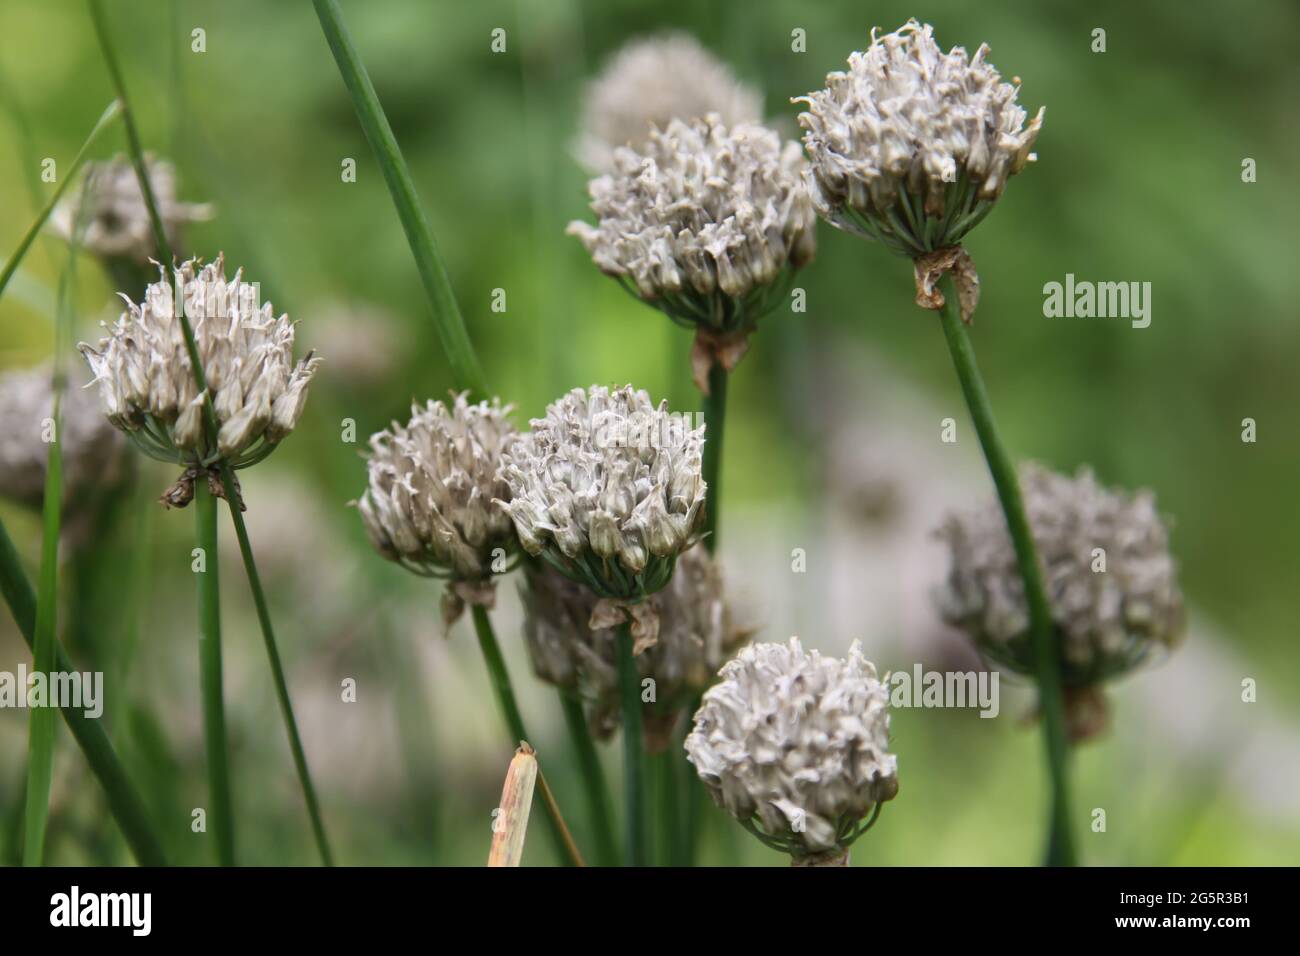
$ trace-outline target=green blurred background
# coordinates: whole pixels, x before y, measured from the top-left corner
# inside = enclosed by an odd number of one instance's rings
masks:
[[[1065,471],[1089,462],[1107,484],[1154,488],[1172,532],[1194,626],[1174,659],[1116,687],[1113,733],[1078,755],[1074,799],[1083,858],[1092,864],[1292,863],[1300,858],[1300,669],[1297,665],[1300,289],[1297,265],[1300,7],[1288,0],[1208,4],[653,2],[355,0],[342,6],[414,177],[489,381],[525,420],[570,386],[631,381],[684,410],[700,406],[687,369],[689,337],[599,275],[564,225],[587,214],[583,173],[572,156],[584,83],[626,39],[672,27],[691,32],[764,92],[771,122],[795,136],[793,97],[820,86],[876,24],[889,31],[911,16],[933,23],[942,46],[988,44],[1002,73],[1023,77],[1022,104],[1048,107],[1036,164],[1012,181],[996,212],[967,240],[984,285],[974,338],[1007,444]],[[509,753],[467,623],[442,637],[436,587],[374,557],[349,502],[364,488],[363,441],[419,398],[444,396],[449,380],[409,250],[309,2],[108,3],[147,148],[178,163],[183,199],[215,202],[217,217],[189,232],[189,251],[241,265],[326,359],[295,435],[244,479],[253,543],[265,572],[300,723],[340,862],[481,864]],[[790,637],[835,653],[861,637],[883,671],[956,654],[924,597],[943,572],[941,552],[921,543],[943,512],[990,493],[935,318],[916,309],[908,264],[821,224],[818,259],[799,277],[809,311],[770,316],[732,382],[721,549],[733,582],[765,624],[759,640]],[[103,568],[90,638],[108,663],[107,727],[144,790],[176,862],[210,862],[212,851],[188,824],[205,795],[195,644],[192,517],[152,503],[174,475],[143,461],[119,523],[97,546]],[[1024,725],[1033,701],[1010,692],[996,721],[965,712],[897,711],[892,728],[903,791],[854,853],[855,864],[1018,864],[1037,860],[1045,808],[1039,736]],[[83,4],[69,0],[7,0],[0,9],[0,77],[31,131],[26,145],[13,109],[0,116],[0,255],[9,255],[36,212],[27,184],[32,156],[68,161],[112,95]],[[314,856],[237,554],[222,554],[227,686],[240,861],[311,864]],[[55,863],[128,861],[97,788],[61,724],[48,857]],[[514,585],[503,585],[498,627],[540,757],[581,842],[587,834],[556,697],[532,678],[518,636]],[[48,359],[61,244],[40,239],[0,308],[0,370]],[[1154,320],[1144,331],[1117,320],[1044,319],[1041,287],[1072,272],[1080,279],[1150,281]],[[0,849],[12,863],[26,739],[26,711],[0,712]],[[782,863],[709,805],[704,862]],[[78,339],[114,315],[109,279],[87,257],[80,266]],[[6,503],[0,514],[35,571],[40,517]],[[7,614],[0,621],[0,669],[14,670],[28,655]],[[958,420],[958,446],[939,445],[939,420]],[[98,145],[99,157],[125,149],[117,128]],[[532,840],[526,862],[550,862],[549,844]],[[808,574],[790,573],[794,547],[808,551]],[[358,680],[358,702],[339,701],[343,678]],[[1240,702],[1244,677],[1258,681],[1259,702]],[[1258,442],[1240,441],[1244,417],[1258,422]],[[490,32],[507,30],[507,52],[491,53]],[[1094,27],[1107,30],[1107,52],[1090,52]],[[1107,832],[1090,831],[1093,808],[1107,810]],[[604,746],[611,782],[617,782],[617,745]],[[340,163],[355,157],[357,182],[341,182]],[[206,53],[190,52],[193,28],[206,30]],[[806,30],[807,52],[791,52],[792,29]],[[1258,182],[1241,182],[1245,157],[1257,161]],[[356,421],[357,445],[339,440],[347,418]],[[493,289],[506,290],[506,312],[491,311]]]

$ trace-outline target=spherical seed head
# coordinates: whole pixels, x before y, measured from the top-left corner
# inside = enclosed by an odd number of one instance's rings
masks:
[[[681,554],[669,585],[646,600],[660,616],[658,641],[635,658],[641,677],[655,680],[655,701],[646,704],[647,726],[663,724],[712,683],[719,668],[756,628],[739,621],[726,598],[720,568],[701,544]],[[620,724],[614,628],[592,628],[589,624],[598,599],[591,591],[543,563],[530,565],[526,585],[521,590],[525,614],[524,637],[536,675],[546,682],[575,691],[585,700],[591,732],[601,739],[611,734]]]
[[[859,833],[858,823],[898,792],[896,757],[889,752],[888,691],[855,641],[845,661],[804,650],[796,637],[787,644],[758,644],[745,648],[721,669],[721,682],[707,691],[685,744],[688,757],[717,804],[772,843],[797,856],[845,849]]]
[[[778,301],[783,292],[778,281],[811,260],[815,251],[815,216],[803,181],[804,161],[797,143],[783,143],[775,132],[755,124],[724,125],[719,115],[689,121],[673,120],[662,130],[653,130],[641,150],[616,149],[612,171],[590,182],[591,207],[599,220],[595,226],[576,220],[567,231],[578,237],[601,270],[623,282],[632,292],[682,323],[725,333],[748,327]]]
[[[849,70],[828,74],[826,88],[795,99],[808,107],[798,118],[805,131],[804,142],[811,161],[810,191],[818,213],[838,228],[879,239],[896,252],[911,257],[958,243],[1000,196],[1008,179],[1036,157],[1030,152],[1041,126],[1043,109],[1026,125],[1027,113],[1017,102],[1018,86],[1005,82],[986,58],[990,48],[982,44],[971,57],[959,46],[944,54],[933,38],[933,27],[911,20],[895,32],[878,37],[873,29],[870,47],[849,57]]]
[[[143,264],[158,255],[149,213],[133,166],[125,157],[119,156],[107,161],[87,163],[81,182],[73,192],[59,203],[51,214],[51,228],[65,239],[71,239],[78,216],[84,216],[85,232],[81,242],[86,249],[104,258],[122,257]],[[210,205],[185,203],[177,200],[175,169],[170,163],[146,157],[145,167],[169,244],[174,248],[180,243],[184,225],[211,218],[212,212]]]
[[[242,269],[227,281],[222,255],[213,262],[203,266],[197,258],[187,261],[176,272],[185,314],[191,325],[219,426],[215,442],[206,434],[203,416],[204,396],[198,393],[174,299],[172,280],[160,265],[160,281],[149,285],[139,306],[123,295],[127,309],[95,347],[82,342],[78,347],[94,372],[104,413],[147,454],[162,461],[208,466],[219,457],[238,469],[262,460],[295,426],[304,408],[308,385],[321,361],[312,354],[293,363],[295,328],[286,315],[275,316],[270,302],[259,304],[259,287],[242,280]]]
[[[587,390],[575,389],[547,407],[546,418],[532,420],[532,430],[503,450],[501,475],[511,494],[498,503],[513,520],[522,546],[532,555],[542,557],[571,578],[585,584],[602,597],[634,602],[661,589],[669,581],[677,556],[693,544],[702,526],[706,485],[701,474],[704,425],[691,429],[689,418],[669,413],[665,402],[656,407],[645,392],[626,386],[612,391],[598,384]]]
[[[483,581],[491,577],[493,558],[514,551],[515,539],[512,520],[493,503],[494,499],[509,499],[510,489],[498,475],[502,451],[518,435],[508,416],[512,407],[501,405],[498,399],[471,404],[463,392],[449,405],[437,400],[413,406],[411,420],[404,426],[394,422],[390,428],[371,436],[368,487],[357,503],[371,542],[381,555],[421,574],[450,577],[460,581]]]
[[[53,411],[52,374],[48,366],[6,372],[0,376],[0,442],[0,495],[30,507],[39,507],[43,499]],[[125,439],[104,419],[96,394],[78,387],[79,383],[69,383],[63,391],[60,406],[60,426],[57,432],[61,461],[64,498],[70,508],[78,507],[95,489],[108,490],[120,483],[128,471]]]
[[[1100,486],[1087,468],[1072,478],[1029,463],[1021,469],[1020,481],[1027,516],[1042,566],[1067,686],[1086,687],[1125,672],[1178,642],[1184,630],[1184,610],[1166,530],[1149,491],[1131,494]],[[964,631],[991,659],[1023,674],[1034,674],[1028,611],[1015,553],[1002,510],[993,500],[979,510],[949,517],[938,534],[950,547],[950,571],[938,597],[945,620]]]
[[[739,81],[731,69],[706,50],[696,39],[684,33],[669,33],[632,40],[618,51],[586,90],[582,121],[582,132],[577,150],[581,162],[593,172],[606,172],[614,166],[614,150],[624,146],[640,152],[654,129],[664,129],[672,119],[689,120],[716,113],[726,125],[759,121],[762,116],[762,94]]]

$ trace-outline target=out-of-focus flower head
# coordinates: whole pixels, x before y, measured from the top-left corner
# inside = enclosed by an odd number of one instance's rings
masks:
[[[933,38],[933,27],[911,20],[897,31],[880,36],[873,30],[869,48],[850,54],[847,71],[828,74],[825,88],[794,100],[808,105],[798,120],[806,131],[804,141],[811,163],[810,190],[818,213],[836,227],[879,240],[898,254],[914,258],[957,244],[990,210],[1010,178],[1036,158],[1031,151],[1042,123],[1043,109],[1031,120],[1017,102],[1018,80],[1008,84],[986,59],[990,48],[982,43],[972,57],[960,46],[945,54]]]
[[[383,556],[420,575],[450,579],[450,585],[444,593],[444,617],[448,624],[459,615],[465,603],[492,604],[494,587],[491,580],[494,571],[504,571],[504,559],[515,550],[514,527],[508,515],[492,502],[510,498],[510,487],[498,474],[503,451],[518,435],[508,416],[511,410],[496,399],[471,404],[463,392],[449,405],[437,400],[414,406],[407,425],[396,423],[371,437],[367,488],[357,503],[373,547]]]
[[[666,586],[678,556],[695,542],[702,525],[706,486],[701,473],[704,425],[692,429],[689,417],[669,413],[665,402],[656,407],[646,392],[627,386],[612,391],[595,384],[589,390],[575,389],[547,407],[546,417],[531,421],[532,430],[504,450],[501,476],[512,494],[498,503],[512,519],[524,549],[595,592],[599,597],[632,605]]]
[[[227,281],[222,255],[205,266],[196,257],[175,270],[184,310],[192,327],[217,420],[218,434],[206,434],[203,415],[204,394],[198,393],[170,280],[162,266],[159,281],[149,285],[139,306],[123,295],[127,309],[95,347],[83,342],[78,346],[96,377],[103,413],[147,455],[161,461],[186,465],[194,473],[209,472],[222,458],[234,469],[247,467],[263,459],[292,431],[302,414],[310,381],[321,362],[313,353],[294,363],[295,326],[286,315],[275,316],[270,302],[260,303],[258,287],[243,280],[242,269]],[[166,496],[167,504],[184,505],[189,499],[181,486],[198,475],[190,474]]]
[[[646,600],[659,616],[659,640],[636,658],[640,677],[654,680],[655,700],[646,704],[643,729],[648,751],[663,751],[682,708],[713,682],[720,667],[757,628],[738,621],[731,604],[726,600],[720,567],[701,544],[681,554],[669,585]],[[600,739],[609,736],[620,723],[614,627],[591,627],[599,602],[594,593],[543,563],[531,563],[521,595],[525,611],[524,634],[533,669],[540,679],[578,694],[585,703],[591,731]]]
[[[640,149],[617,148],[611,171],[592,180],[589,186],[596,226],[577,220],[569,226],[604,273],[616,278],[633,294],[666,313],[672,320],[696,330],[697,359],[718,357],[729,370],[738,362],[758,319],[784,299],[792,273],[812,259],[815,252],[815,216],[802,178],[806,165],[797,142],[782,143],[776,132],[755,124],[724,125],[717,115],[687,121],[673,120],[662,130],[654,130]]]
[[[127,158],[119,156],[107,161],[87,163],[82,179],[75,189],[56,206],[50,217],[51,228],[65,239],[71,239],[79,214],[85,224],[82,245],[91,252],[106,259],[123,258],[143,266],[158,255],[152,225],[135,170]],[[190,223],[208,220],[212,215],[212,205],[187,203],[177,200],[175,168],[169,163],[146,156],[145,167],[169,244],[174,250],[181,245],[184,227]]]
[[[640,152],[654,129],[665,129],[673,119],[690,120],[716,113],[726,125],[759,121],[762,117],[762,96],[758,91],[740,82],[731,69],[706,50],[695,38],[683,33],[675,32],[634,39],[620,49],[587,88],[582,119],[582,133],[577,148],[580,160],[591,172],[606,172],[613,167],[615,150],[624,146]]]
[[[1072,478],[1030,463],[1021,468],[1020,481],[1027,517],[1042,566],[1067,688],[1087,688],[1126,672],[1178,643],[1185,630],[1184,606],[1165,527],[1149,490],[1133,494],[1100,486],[1089,469],[1082,469]],[[948,518],[938,533],[950,548],[950,570],[938,596],[943,618],[966,633],[990,659],[1019,673],[1032,675],[1035,670],[1028,611],[1014,548],[1002,511],[993,500],[978,510]]]
[[[845,660],[805,651],[796,637],[787,644],[757,644],[745,648],[722,668],[720,682],[707,691],[685,744],[688,757],[715,801],[769,846],[791,853],[793,857],[840,858],[874,820],[881,804],[898,793],[897,759],[889,750],[888,692],[871,663],[863,658],[856,641]]]
[[[39,507],[43,499],[52,427],[53,401],[51,368],[44,366],[0,373],[0,451],[0,495],[31,507]],[[64,500],[71,509],[80,506],[98,490],[110,490],[118,486],[128,474],[127,444],[123,436],[104,419],[96,395],[72,384],[63,390],[60,406],[60,427],[57,434],[60,449]]]

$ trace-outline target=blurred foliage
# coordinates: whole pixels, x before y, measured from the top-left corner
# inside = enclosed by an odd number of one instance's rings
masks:
[[[563,226],[586,213],[583,174],[571,157],[584,79],[629,36],[670,27],[691,31],[765,91],[769,116],[793,137],[796,111],[787,99],[819,86],[875,24],[890,30],[911,15],[934,23],[942,45],[991,43],[993,63],[1023,79],[1022,103],[1048,106],[1036,164],[1012,182],[1002,204],[967,243],[984,282],[975,340],[1007,443],[1017,454],[1067,469],[1090,462],[1107,483],[1152,487],[1171,516],[1185,591],[1252,663],[1271,702],[1300,707],[1295,662],[1300,400],[1297,248],[1300,72],[1293,66],[1300,7],[1287,0],[1211,4],[886,2],[857,2],[557,0],[373,0],[342,5],[412,171],[490,382],[527,417],[572,385],[633,381],[686,410],[699,406],[686,367],[689,337],[600,277]],[[357,446],[339,442],[340,419],[353,418],[360,437],[403,415],[411,398],[442,395],[447,379],[417,276],[395,214],[308,3],[117,1],[109,6],[147,146],[179,164],[183,198],[216,202],[219,216],[191,232],[191,249],[242,265],[311,345],[314,315],[336,302],[367,303],[393,315],[397,361],[381,378],[360,384],[322,373],[294,436],[245,483],[254,507],[272,472],[324,505],[314,517],[347,545],[334,570],[303,543],[302,560],[319,563],[319,589],[278,588],[276,610],[314,763],[334,736],[302,688],[312,678],[336,687],[338,674],[374,673],[396,716],[379,726],[399,738],[407,775],[396,787],[330,789],[339,771],[317,773],[340,859],[357,863],[481,862],[507,755],[489,726],[487,686],[467,632],[431,652],[448,672],[431,698],[406,678],[438,636],[435,594],[369,554],[357,517],[344,506],[363,486]],[[803,275],[809,314],[772,317],[734,382],[726,469],[728,501],[799,509],[815,498],[780,383],[800,380],[789,357],[841,333],[861,338],[965,421],[937,324],[914,307],[909,265],[822,225],[818,260]],[[185,810],[203,800],[202,748],[176,748],[198,719],[189,517],[162,513],[123,524],[111,564],[101,644],[131,654],[109,678],[113,732],[170,828],[168,842],[177,860],[198,862]],[[858,863],[1026,863],[1038,852],[1038,737],[1006,722],[906,711],[894,720],[904,790],[854,856]],[[73,0],[8,0],[0,10],[0,81],[31,129],[26,141],[12,111],[0,115],[0,255],[12,249],[36,210],[28,185],[39,157],[69,158],[111,96],[83,5]],[[1116,863],[1287,862],[1300,844],[1293,820],[1286,839],[1234,809],[1211,767],[1190,790],[1155,772],[1115,738],[1080,757],[1078,805],[1141,809],[1141,815],[1113,813],[1110,835],[1083,841],[1085,859]],[[310,862],[310,846],[241,577],[234,565],[224,575],[228,642],[249,660],[228,684],[241,849],[247,863]],[[58,246],[41,240],[0,309],[0,368],[34,364],[51,349]],[[1154,321],[1140,332],[1123,321],[1043,318],[1042,286],[1071,272],[1081,279],[1151,281]],[[50,854],[62,862],[124,858],[90,787],[66,790],[82,771],[64,734]],[[548,713],[537,749],[574,817],[581,817],[554,700],[534,685],[513,635],[504,635],[527,708]],[[706,861],[780,862],[711,809]],[[81,338],[111,313],[109,281],[87,261],[80,270]],[[2,516],[31,556],[40,546],[36,519],[9,507]],[[11,813],[23,768],[3,752],[0,809]],[[144,467],[135,504],[142,515],[168,476]],[[507,53],[490,53],[489,32],[507,29]],[[1240,442],[1242,418],[1258,421],[1259,442]],[[1258,161],[1258,183],[1241,183],[1242,158]],[[421,633],[407,633],[408,608],[425,608]],[[343,158],[357,159],[357,183],[340,182]],[[1107,29],[1107,52],[1090,52],[1091,30]],[[807,30],[807,53],[790,52],[793,28]],[[190,52],[192,28],[206,30],[206,53]],[[489,310],[495,288],[507,290],[507,312]],[[13,669],[18,645],[4,642],[0,665]],[[321,621],[316,602],[352,610]],[[26,716],[0,715],[17,740]],[[120,131],[107,136],[101,155],[123,148]],[[484,750],[466,770],[454,760]]]

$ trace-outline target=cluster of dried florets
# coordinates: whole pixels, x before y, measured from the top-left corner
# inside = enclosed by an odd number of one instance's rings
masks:
[[[589,390],[575,389],[547,407],[545,418],[531,421],[532,430],[503,449],[501,475],[511,494],[498,503],[513,520],[521,544],[530,555],[542,557],[566,575],[589,586],[599,597],[634,603],[659,590],[669,581],[677,556],[694,543],[701,528],[706,488],[701,472],[704,425],[691,429],[689,419],[669,412],[665,403],[655,407],[647,393],[628,386],[614,390],[594,385]]]
[[[767,844],[798,856],[841,856],[873,820],[881,804],[895,797],[898,789],[896,757],[889,752],[888,692],[855,641],[845,661],[805,651],[796,637],[788,645],[758,644],[746,648],[722,669],[719,683],[707,691],[685,744],[688,756],[715,801]]]
[[[495,400],[470,404],[463,392],[449,405],[437,400],[414,406],[407,425],[396,423],[371,437],[367,488],[357,503],[372,544],[381,555],[419,574],[452,579],[443,609],[449,622],[459,614],[463,600],[491,603],[491,574],[504,570],[504,558],[516,549],[512,521],[493,501],[510,498],[509,488],[498,474],[501,452],[518,434],[509,419],[510,408]]]
[[[1068,687],[1088,687],[1129,670],[1180,640],[1184,626],[1184,610],[1166,530],[1150,492],[1129,493],[1100,486],[1086,468],[1073,478],[1030,464],[1022,469],[1020,480],[1027,517],[1042,566],[1060,653],[1064,681]],[[993,501],[982,509],[948,519],[939,533],[950,547],[951,566],[939,599],[945,618],[968,634],[992,659],[1021,673],[1034,674],[1028,611],[1014,549],[1002,510]]]
[[[636,657],[640,678],[654,680],[655,699],[645,705],[644,735],[647,749],[655,753],[665,749],[682,708],[712,683],[720,666],[753,634],[754,626],[739,621],[725,596],[721,570],[701,544],[681,554],[669,585],[646,600],[659,618],[658,641]],[[520,590],[525,609],[524,636],[535,673],[540,679],[578,694],[586,705],[589,725],[596,737],[607,737],[620,723],[614,625],[599,626],[597,596],[544,563],[529,566],[527,585]]]
[[[727,126],[760,120],[762,115],[762,97],[757,91],[739,81],[731,70],[690,36],[682,33],[670,33],[632,41],[619,50],[588,88],[585,99],[578,153],[583,163],[594,172],[605,172],[613,167],[615,150],[623,146],[641,152],[654,129],[665,129],[673,119],[689,120],[716,113]]]
[[[3,373],[0,381],[0,496],[37,508],[43,500],[50,441],[54,439],[52,373],[48,366]],[[126,441],[104,418],[95,395],[73,385],[63,390],[57,439],[60,448],[64,499],[72,506],[84,501],[92,489],[112,489],[127,473]]]
[[[143,265],[158,254],[148,210],[133,165],[125,158],[120,156],[108,161],[87,163],[83,179],[74,191],[62,200],[51,214],[51,229],[70,240],[79,222],[84,223],[84,233],[80,240],[86,249],[106,259],[123,258]],[[170,163],[146,157],[146,171],[168,242],[174,248],[180,243],[183,226],[212,216],[211,205],[180,202],[177,198],[175,170]]]
[[[1018,85],[1008,84],[985,58],[989,48],[982,44],[971,57],[959,46],[945,54],[933,38],[933,27],[912,20],[895,32],[878,37],[873,29],[870,48],[850,55],[848,71],[828,74],[826,88],[795,99],[808,105],[799,118],[812,168],[810,191],[818,212],[835,226],[880,240],[896,252],[913,258],[957,243],[991,209],[1010,177],[1035,158],[1031,150],[1041,126],[1043,110],[1027,123],[1027,113],[1017,102]]]
[[[740,345],[757,320],[785,293],[780,280],[811,260],[815,252],[815,216],[802,179],[805,164],[797,143],[783,143],[774,131],[752,124],[725,126],[717,115],[689,121],[672,120],[665,129],[653,131],[640,151],[616,149],[613,171],[590,182],[591,208],[599,218],[596,227],[578,220],[569,225],[602,271],[621,280],[629,290],[675,319],[714,337],[735,337]]]
[[[95,375],[104,412],[112,424],[123,430],[145,453],[161,461],[183,464],[202,473],[222,458],[233,468],[242,468],[261,460],[294,428],[302,412],[309,383],[321,360],[310,354],[295,364],[293,360],[294,326],[285,315],[275,316],[270,302],[260,304],[258,287],[242,280],[242,271],[227,281],[222,257],[203,267],[197,258],[186,262],[175,273],[183,307],[193,331],[207,383],[207,394],[199,394],[175,302],[172,282],[160,266],[160,281],[149,285],[139,306],[123,295],[128,307],[95,348],[85,343],[78,345]],[[210,393],[219,429],[215,437],[206,433],[202,405]],[[182,505],[189,499],[180,492],[167,503]]]

